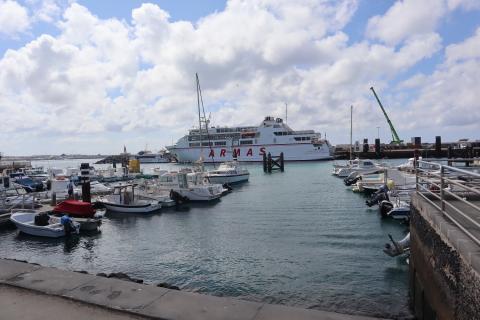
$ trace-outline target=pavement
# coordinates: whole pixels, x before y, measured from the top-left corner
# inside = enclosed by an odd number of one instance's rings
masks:
[[[0,284],[0,319],[19,319],[38,319],[61,320],[67,319],[72,320],[97,319],[100,320],[107,319],[130,320],[142,320],[147,318],[133,315],[123,312],[102,308],[94,305],[66,299],[61,297],[48,295],[25,289]]]
[[[285,320],[289,319],[306,320],[373,320],[378,318],[357,316],[277,305],[253,302],[232,298],[218,297],[174,290],[143,284],[58,269],[12,260],[0,259],[0,319],[70,319],[134,319],[158,319],[181,320],[193,319],[206,320],[232,319],[245,320]]]

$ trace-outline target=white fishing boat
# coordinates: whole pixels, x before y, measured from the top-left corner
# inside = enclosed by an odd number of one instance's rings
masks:
[[[80,224],[75,222],[67,216],[64,216],[60,218],[49,216],[47,214],[41,215],[37,210],[27,210],[19,209],[17,210],[13,210],[10,219],[17,227],[22,232],[30,235],[55,238],[62,237],[71,233],[79,234]]]
[[[240,167],[237,161],[228,161],[230,162],[225,162],[221,164],[217,169],[207,172],[206,176],[211,183],[225,184],[232,184],[237,183],[244,182],[248,181],[250,174],[248,170]]]
[[[112,188],[106,186],[98,181],[92,181],[90,182],[91,194],[94,195],[108,194],[112,192]]]
[[[366,172],[371,172],[372,170],[376,170],[380,168],[379,164],[374,163],[372,160],[365,159],[359,160],[361,159],[356,159],[354,160],[353,160],[345,166],[341,167],[338,167],[334,174],[338,176],[339,177],[346,177],[355,172],[359,174]]]
[[[201,201],[211,201],[220,198],[224,193],[225,191],[221,184],[209,184],[208,181],[204,181],[203,173],[197,172],[192,172],[188,173],[182,172],[166,172],[160,176],[157,182],[158,187],[163,190],[167,190],[171,191],[171,196],[174,200]]]
[[[124,185],[119,185],[114,187],[114,193],[110,195],[99,197],[97,200],[97,202],[102,204],[108,210],[113,212],[126,213],[151,213],[160,210],[162,207],[162,202],[154,199],[149,199],[141,198],[136,195],[135,194],[134,190],[136,186],[135,184],[128,184]]]

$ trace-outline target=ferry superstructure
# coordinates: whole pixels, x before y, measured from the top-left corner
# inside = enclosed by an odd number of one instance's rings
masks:
[[[179,162],[194,162],[202,158],[204,162],[220,162],[234,160],[245,162],[263,161],[263,154],[269,153],[273,156],[279,156],[283,152],[285,161],[329,160],[333,158],[333,148],[326,139],[321,139],[321,135],[312,130],[294,131],[280,118],[267,116],[259,126],[241,127],[209,127],[208,124],[201,129],[191,129],[188,134],[178,140],[176,144],[166,147]]]

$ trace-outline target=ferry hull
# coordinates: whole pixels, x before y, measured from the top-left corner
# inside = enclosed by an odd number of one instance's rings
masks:
[[[190,148],[166,147],[176,157],[179,162],[193,162],[198,160],[201,155],[205,163],[217,162],[221,162],[234,160],[234,152],[237,156],[235,160],[243,162],[259,162],[263,161],[263,154],[270,154],[274,157],[278,156],[283,152],[285,161],[301,161],[324,160],[329,160],[333,158],[330,153],[329,147],[325,144],[320,147],[315,147],[311,144],[287,144],[283,145],[270,145],[240,146],[232,148],[218,147],[212,147],[211,149],[207,147],[201,148]]]

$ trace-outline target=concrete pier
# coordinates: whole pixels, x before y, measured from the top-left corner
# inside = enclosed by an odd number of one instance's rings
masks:
[[[434,203],[432,204],[418,194],[413,194],[411,208],[411,223],[410,227],[411,237],[410,284],[411,300],[415,315],[419,320],[450,319],[457,319],[461,320],[480,319],[480,246],[476,243],[459,228],[438,209],[434,205],[441,207],[440,201],[432,197],[426,197]],[[480,236],[480,229],[454,210],[448,207],[445,212],[466,227],[468,231],[477,237]],[[448,200],[473,220],[480,222],[480,216],[462,202],[455,199]],[[467,199],[476,206],[480,206],[480,199]]]
[[[40,318],[47,319],[66,319],[82,319],[81,312],[85,312],[83,319],[169,319],[173,320],[190,319],[203,319],[207,320],[226,319],[251,320],[280,320],[287,319],[310,320],[373,320],[374,318],[341,314],[328,312],[252,302],[231,298],[217,297],[162,288],[151,285],[139,284],[121,280],[62,270],[12,260],[0,259],[0,316],[6,315],[10,318],[35,319]],[[46,308],[56,316],[39,316],[45,311],[41,308]],[[19,301],[13,306],[16,294]],[[50,307],[49,302],[58,307]],[[24,303],[31,300],[32,304]]]

